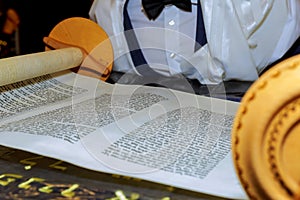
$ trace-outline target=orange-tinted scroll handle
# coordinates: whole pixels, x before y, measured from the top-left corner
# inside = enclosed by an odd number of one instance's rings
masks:
[[[109,76],[112,69],[113,61],[113,51],[111,43],[108,36],[100,26],[94,22],[88,19],[79,17],[74,17],[62,21],[53,28],[48,37],[45,37],[43,41],[46,45],[46,51],[42,52],[23,55],[0,59],[0,86],[44,75],[49,74],[68,69],[72,69],[80,74],[96,78],[105,81]]]
[[[112,69],[113,61],[113,51],[111,43],[109,38],[105,31],[97,24],[89,19],[78,17],[73,17],[62,21],[55,26],[50,33],[48,37],[45,36],[43,40],[46,46],[46,50],[67,48],[70,47],[74,47],[78,48],[82,51],[84,60],[78,68],[73,68],[73,72],[74,71],[80,74],[89,76],[100,79],[104,81],[108,78]]]

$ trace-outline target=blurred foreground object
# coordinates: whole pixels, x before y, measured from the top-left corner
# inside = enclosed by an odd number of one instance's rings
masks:
[[[268,71],[252,85],[243,98],[235,119],[232,134],[232,142],[233,156],[237,173],[244,188],[250,199],[279,199],[283,200],[288,199],[300,199],[300,162],[299,158],[300,146],[300,65],[300,55],[297,55],[281,62]]]
[[[3,29],[2,31],[7,34],[13,34],[17,29],[19,25],[20,21],[18,13],[13,9],[9,8],[7,11],[7,17],[4,24]]]
[[[19,45],[17,39],[18,41],[18,28],[20,23],[20,19],[19,15],[16,10],[12,7],[8,1],[2,1],[4,0],[0,1],[0,30],[1,28],[0,35],[0,58],[3,58],[18,55],[17,51]]]

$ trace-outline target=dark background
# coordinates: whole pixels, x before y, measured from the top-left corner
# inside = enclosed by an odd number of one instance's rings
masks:
[[[45,47],[42,41],[43,37],[48,35],[54,26],[61,21],[67,18],[72,17],[89,17],[88,13],[92,3],[92,0],[77,0],[73,1],[69,0],[53,0],[49,1],[45,0],[8,0],[10,4],[16,10],[20,17],[19,36],[19,40],[20,54],[25,54],[39,52],[44,51]]]

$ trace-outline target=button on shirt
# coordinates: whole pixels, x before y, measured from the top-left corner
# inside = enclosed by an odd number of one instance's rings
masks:
[[[127,10],[133,27],[134,28],[139,45],[147,62],[151,68],[164,75],[171,76],[181,73],[180,62],[194,53],[197,16],[197,5],[192,5],[192,12],[185,12],[187,11],[178,12],[178,7],[171,5],[166,5],[163,11],[154,21],[148,19],[141,5],[141,1],[131,0],[128,4]],[[197,3],[197,0],[194,0],[193,3]]]

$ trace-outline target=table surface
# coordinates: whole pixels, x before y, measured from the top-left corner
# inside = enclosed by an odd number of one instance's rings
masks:
[[[59,200],[66,199],[94,200],[98,199],[113,200],[173,200],[190,200],[213,199],[217,200],[223,198],[216,197],[159,184],[154,183],[128,177],[98,172],[84,169],[62,161],[46,157],[15,149],[0,146],[0,199],[24,199],[28,200],[33,199],[55,199]]]

